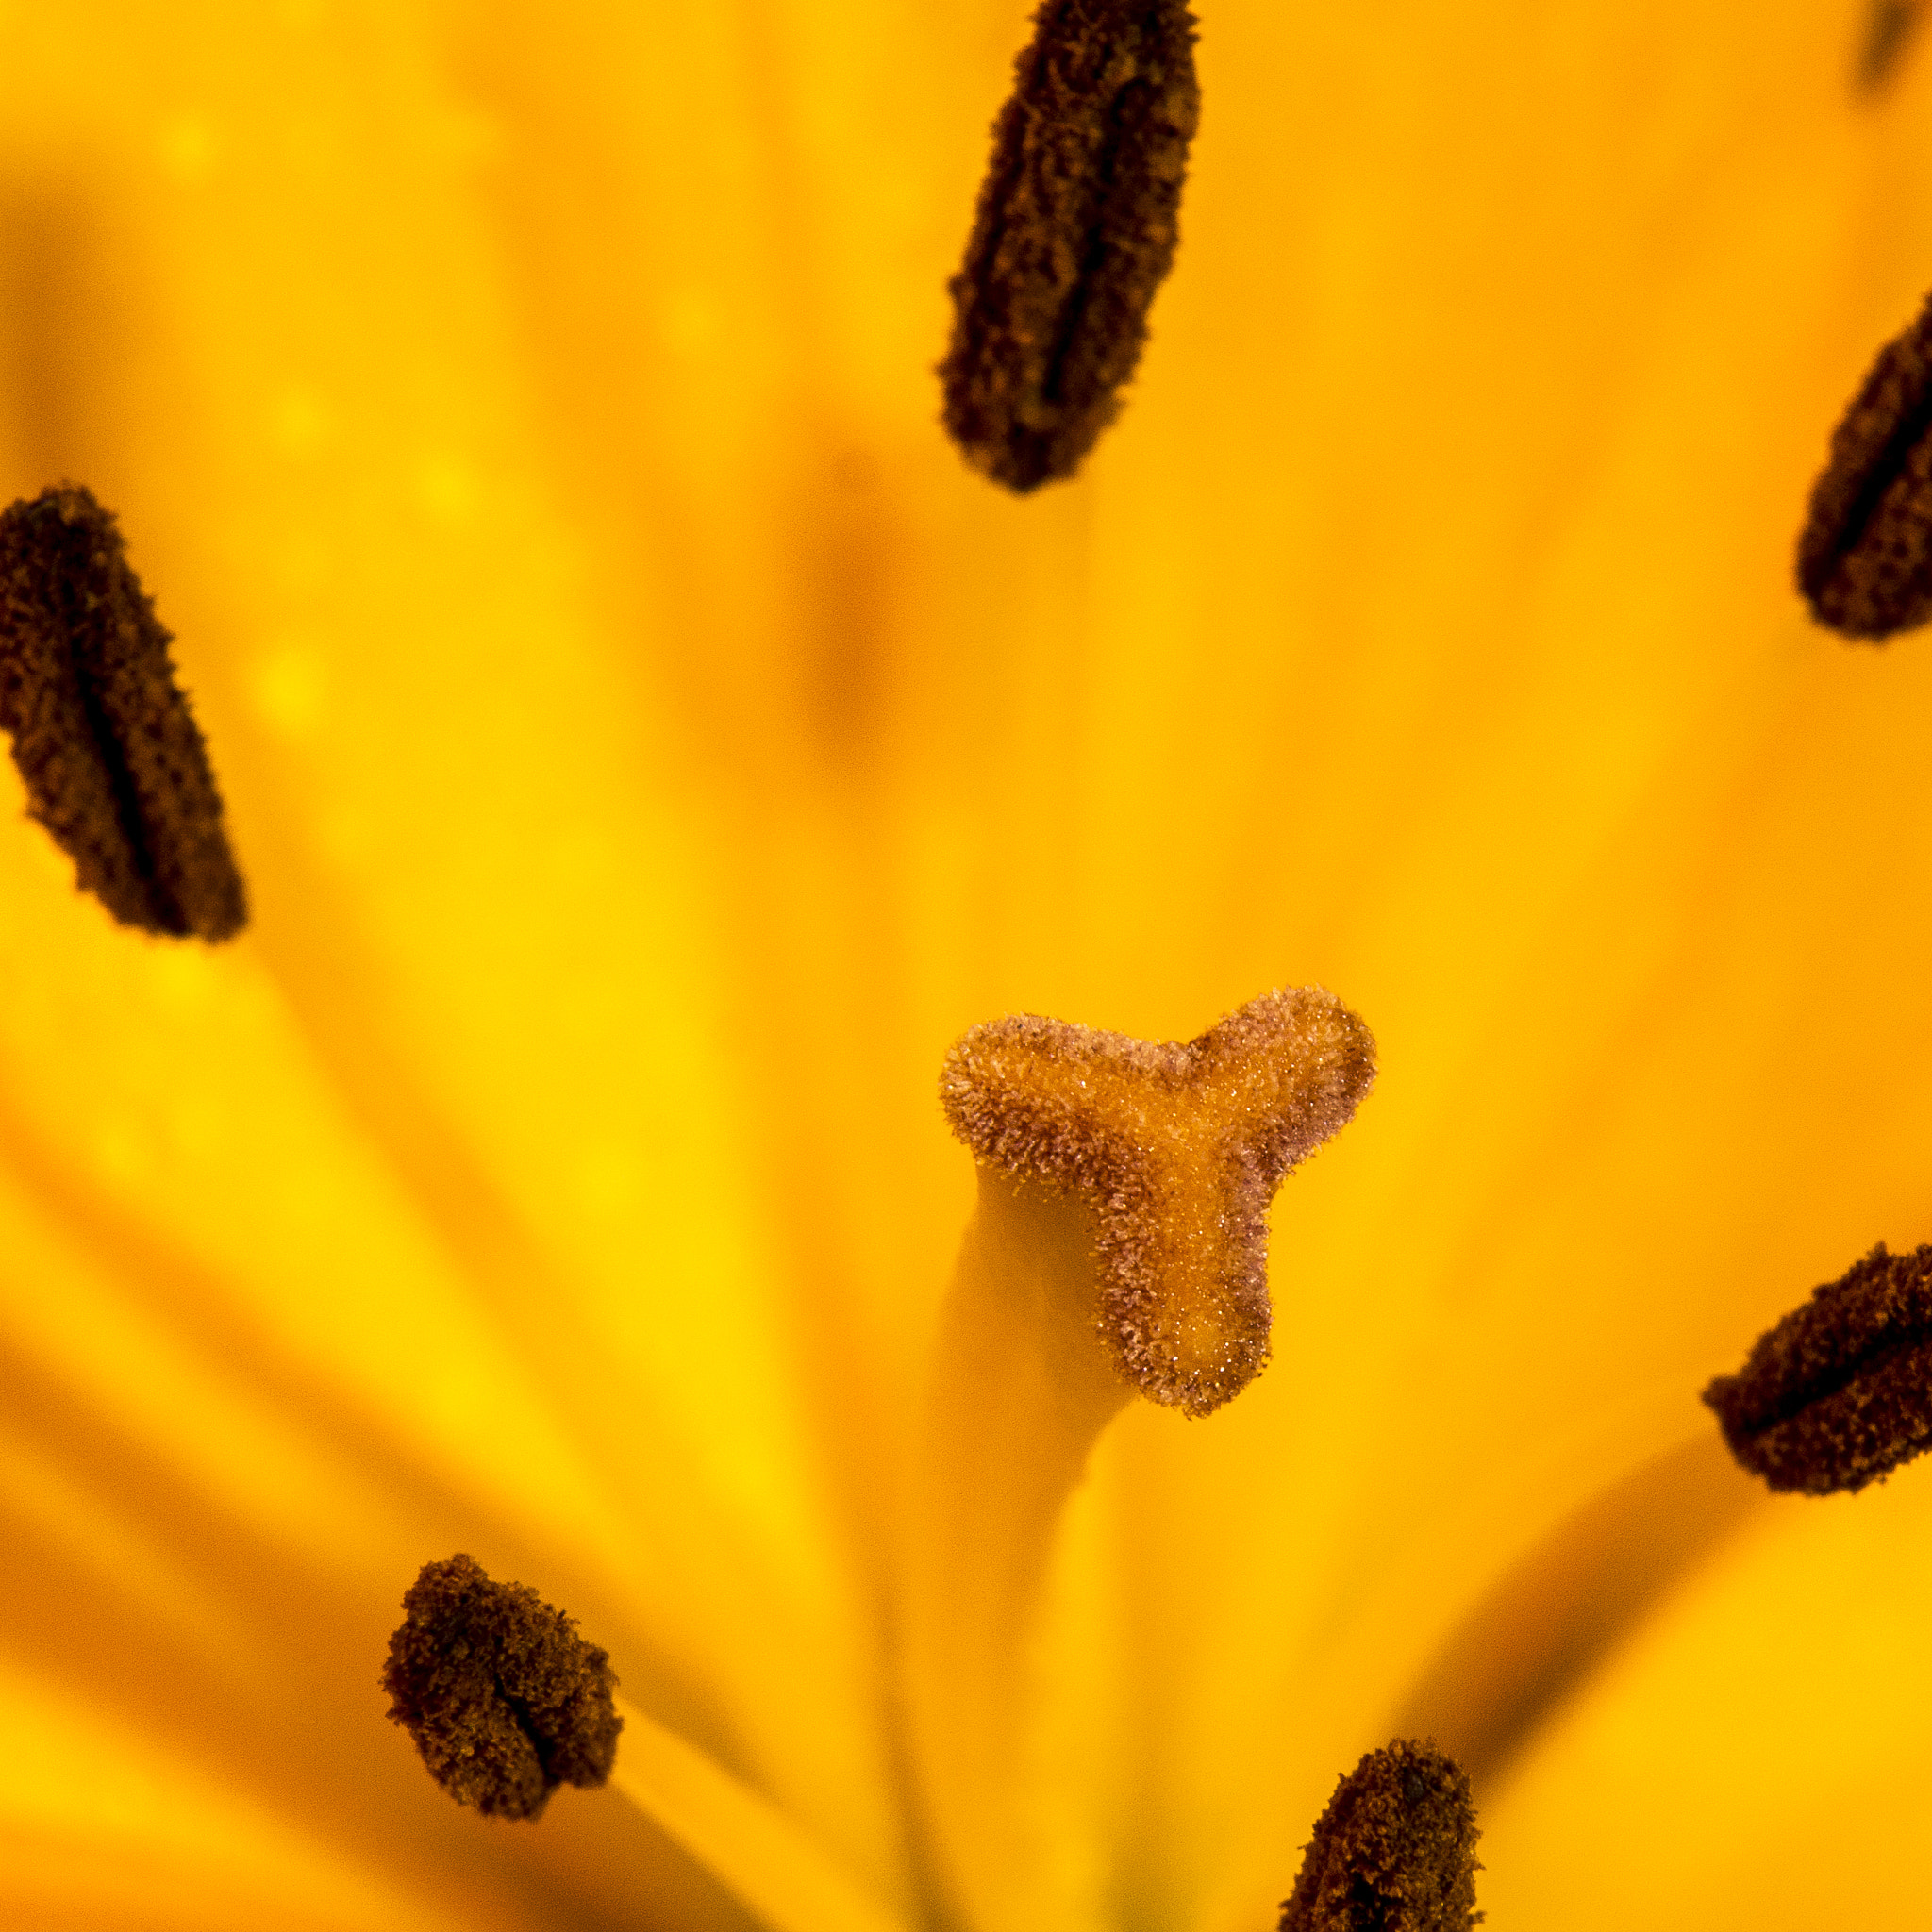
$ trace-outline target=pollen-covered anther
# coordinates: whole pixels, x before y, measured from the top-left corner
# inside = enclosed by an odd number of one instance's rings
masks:
[[[1857,1491],[1932,1447],[1932,1245],[1895,1257],[1880,1242],[1839,1280],[1817,1288],[1810,1298],[1760,1337],[1739,1374],[1713,1379],[1702,1398],[1715,1411],[1734,1457],[1774,1490],[1817,1494]]]
[[[1474,1909],[1475,1844],[1478,1838],[1469,1779],[1456,1762],[1429,1742],[1399,1740],[1364,1756],[1353,1772],[1343,1776],[1316,1825],[1291,1895],[1283,1905],[1279,1932],[1466,1932],[1484,1917]]]
[[[113,517],[85,489],[66,483],[0,512],[0,727],[8,731],[31,813],[75,862],[77,884],[98,897],[117,921],[156,934],[220,941],[239,933],[247,921],[246,894],[225,835],[222,805],[202,738],[174,675],[165,631],[129,564]]]
[[[493,1582],[472,1557],[461,1554],[425,1566],[404,1598],[406,1622],[393,1633],[381,1684],[391,1699],[389,1717],[408,1729],[430,1773],[454,1798],[488,1815],[534,1821],[558,1785],[600,1786],[609,1777],[622,1722],[614,1707],[615,1680],[606,1652],[578,1637],[572,1619],[542,1602],[527,1585]]]
[[[1798,584],[1819,623],[1850,638],[1877,642],[1932,621],[1932,301],[1914,322],[1882,350],[1834,433],[1826,466],[1815,486],[1798,552]]]
[[[1177,247],[1179,205],[1200,103],[1193,58],[1194,22],[1184,0],[1041,0],[1032,41],[1016,61],[1014,90],[993,128],[993,149],[960,274],[949,285],[957,311],[951,344],[941,368],[945,425],[973,466],[1017,493],[1071,475],[1118,411],[1118,392],[1134,373],[1146,332],[1146,317]]]
[[[1271,1315],[1266,1274],[1267,1208],[1279,1183],[1299,1161],[1345,1124],[1374,1079],[1374,1042],[1363,1023],[1323,989],[1275,991],[1241,1008],[1189,1043],[1151,1042],[1033,1016],[1014,1016],[971,1030],[948,1052],[940,1094],[950,1125],[982,1163],[1012,1179],[1078,1195],[1091,1214],[1101,1289],[1097,1325],[1119,1371],[1149,1399],[1200,1416],[1221,1407],[1251,1380],[1267,1361]]]
[[[1897,76],[1919,32],[1926,10],[1925,0],[1869,0],[1856,77],[1857,91],[1869,98],[1883,92]]]

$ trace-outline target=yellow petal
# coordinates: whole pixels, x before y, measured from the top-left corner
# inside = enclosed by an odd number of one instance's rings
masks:
[[[1928,1796],[1918,1768],[1927,1675],[1922,1629],[1932,1573],[1927,1533],[1932,1487],[1917,1468],[1835,1508],[1782,1500],[1628,1646],[1538,1742],[1485,1820],[1486,1892],[1497,1918],[1528,1924],[1559,1900],[1563,1922],[1586,1931],[1663,1917],[1688,1925],[1719,1917],[1768,1927],[1865,1924],[1913,1913],[1921,1898]]]

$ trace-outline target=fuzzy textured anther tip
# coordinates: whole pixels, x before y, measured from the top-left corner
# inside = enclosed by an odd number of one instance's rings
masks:
[[[244,888],[225,835],[222,805],[203,740],[175,678],[166,632],[127,561],[114,518],[84,489],[65,483],[0,512],[0,727],[8,731],[31,813],[75,862],[77,885],[95,895],[118,922],[154,934],[221,941],[240,932],[248,919]]]
[[[1364,1756],[1354,1771],[1343,1776],[1317,1824],[1291,1895],[1282,1906],[1279,1932],[1466,1932],[1485,1916],[1474,1908],[1476,1825],[1469,1778],[1454,1761],[1429,1742],[1399,1740]]]
[[[1833,434],[1827,464],[1816,483],[1798,549],[1797,582],[1818,623],[1851,639],[1877,642],[1932,621],[1932,301],[1914,322],[1882,350]]]
[[[1017,59],[1014,90],[993,128],[993,149],[960,274],[949,284],[956,309],[952,342],[941,369],[946,427],[973,466],[1017,493],[1071,475],[1118,411],[1119,394],[1140,360],[1150,307],[1174,260],[1189,149],[1201,108],[1192,55],[1194,22],[1182,0],[1044,0],[1035,18],[1035,38]]]
[[[456,1799],[493,1817],[535,1821],[558,1785],[599,1786],[610,1775],[622,1722],[614,1707],[615,1680],[606,1652],[577,1636],[573,1621],[522,1584],[493,1582],[472,1557],[461,1554],[425,1566],[404,1598],[406,1620],[393,1634],[381,1683],[392,1701],[388,1715],[408,1731],[432,1776]]]
[[[1932,1447],[1932,1245],[1892,1256],[1881,1242],[1838,1280],[1816,1288],[1810,1298],[1760,1337],[1738,1374],[1715,1378],[1703,1392],[1737,1461],[1775,1490],[1818,1495],[1859,1490]]]

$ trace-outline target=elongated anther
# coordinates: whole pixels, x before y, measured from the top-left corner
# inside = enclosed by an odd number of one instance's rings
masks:
[[[1774,1490],[1817,1494],[1857,1491],[1932,1447],[1932,1245],[1892,1256],[1881,1242],[1840,1279],[1823,1286],[1758,1340],[1739,1374],[1713,1379],[1702,1399],[1715,1412],[1734,1457]]]
[[[1260,1372],[1268,1357],[1271,1312],[1266,1275],[1266,1212],[1276,1188],[1296,1164],[1346,1124],[1374,1079],[1374,1043],[1365,1024],[1324,989],[1275,991],[1242,1007],[1189,1043],[1151,1042],[1028,1015],[973,1028],[948,1052],[941,1080],[941,1103],[952,1128],[983,1164],[1011,1178],[1078,1195],[1090,1211],[1101,1285],[1095,1324],[1120,1373],[1150,1399],[1198,1416],[1216,1409]]]
[[[1183,0],[1042,0],[1033,40],[1016,62],[1014,90],[993,128],[993,151],[960,272],[950,285],[956,310],[951,346],[941,368],[947,429],[974,467],[1018,493],[1071,475],[1118,411],[1120,391],[1133,375],[1145,338],[1148,310],[1174,260],[1189,147],[1200,112],[1192,53],[1194,23]]]
[[[1484,1916],[1474,1910],[1475,1843],[1478,1838],[1469,1779],[1453,1759],[1426,1741],[1398,1740],[1367,1755],[1341,1779],[1314,1830],[1291,1895],[1283,1905],[1278,1932],[1467,1932]]]
[[[1932,301],[1914,322],[1882,350],[1833,434],[1827,465],[1816,482],[1798,550],[1797,582],[1820,624],[1849,638],[1878,642],[1932,620]]]
[[[599,1787],[610,1774],[622,1724],[612,1699],[616,1682],[606,1652],[577,1636],[573,1621],[521,1584],[493,1582],[471,1557],[461,1554],[425,1565],[404,1598],[406,1620],[393,1634],[381,1682],[391,1700],[389,1717],[408,1729],[431,1774],[458,1800],[490,1815],[534,1821],[560,1783]]]
[[[1887,92],[1906,63],[1911,46],[1917,38],[1926,8],[1924,0],[1869,0],[1856,77],[1857,92],[1870,99]]]
[[[75,862],[78,885],[97,896],[117,921],[156,934],[220,941],[239,933],[248,919],[245,891],[225,835],[222,805],[204,743],[174,675],[165,631],[128,563],[114,519],[86,490],[67,483],[0,512],[0,727],[8,731],[30,810]]]

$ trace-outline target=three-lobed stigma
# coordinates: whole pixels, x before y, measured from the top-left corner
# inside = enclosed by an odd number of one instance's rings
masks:
[[[1033,1016],[1012,1017],[970,1030],[947,1054],[941,1079],[941,1100],[950,1125],[982,1163],[1012,1179],[1078,1195],[1091,1216],[1101,1289],[1097,1325],[1120,1373],[1148,1398],[1198,1417],[1220,1407],[1258,1374],[1268,1357],[1271,1314],[1266,1274],[1266,1210],[1282,1178],[1349,1120],[1374,1079],[1374,1043],[1365,1024],[1324,989],[1275,991],[1242,1007],[1189,1043],[1155,1043]]]
[[[1291,1896],[1282,1907],[1278,1932],[1466,1932],[1484,1917],[1474,1909],[1475,1846],[1478,1837],[1469,1777],[1431,1742],[1398,1740],[1363,1756],[1354,1771],[1341,1777],[1314,1831]]]
[[[1715,1378],[1703,1392],[1737,1461],[1777,1491],[1820,1494],[1857,1491],[1932,1447],[1932,1246],[1921,1246],[1908,1255],[1891,1255],[1881,1242],[1837,1281],[1824,1285],[1759,1339],[1739,1374]]]
[[[950,284],[956,313],[951,345],[941,368],[946,427],[974,467],[1018,493],[1072,475],[1118,410],[1118,394],[1138,365],[1152,303],[1174,260],[1189,146],[1198,122],[1199,96],[1192,54],[1195,25],[1183,0],[1042,0],[1032,41],[1016,61],[1014,90],[993,128],[993,149],[960,274]]]
[[[393,1634],[381,1683],[392,1701],[388,1715],[409,1732],[429,1772],[452,1797],[488,1815],[534,1821],[558,1785],[601,1786],[611,1774],[622,1721],[614,1707],[615,1679],[606,1652],[577,1636],[573,1620],[545,1603],[526,1585],[495,1582],[466,1554],[425,1565],[404,1598],[405,1621]]]
[[[0,727],[8,732],[32,813],[75,862],[78,886],[95,894],[118,922],[159,935],[222,941],[241,931],[247,920],[246,894],[225,831],[222,804],[200,732],[175,678],[165,631],[127,561],[114,518],[83,488],[65,483],[0,512]]]

